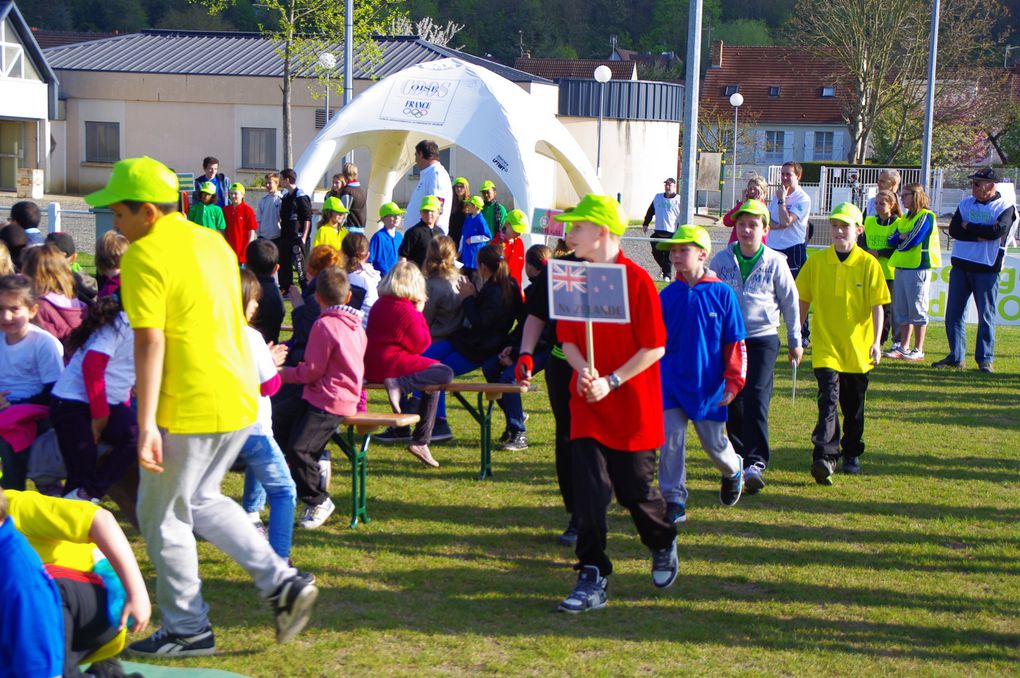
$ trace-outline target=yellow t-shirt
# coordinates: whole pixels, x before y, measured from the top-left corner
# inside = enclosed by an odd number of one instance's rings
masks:
[[[325,223],[323,226],[319,227],[313,240],[313,248],[322,245],[328,245],[340,251],[342,243],[348,232],[342,225],[339,229]]]
[[[240,430],[256,421],[258,386],[252,364],[241,305],[240,278],[235,255],[220,233],[195,227],[178,212],[158,219],[149,233],[131,244],[121,259],[122,301],[133,329],[162,329],[166,343],[156,423],[173,434],[211,434]]]
[[[801,300],[812,303],[811,328],[812,364],[814,368],[829,368],[840,372],[864,374],[873,369],[868,351],[874,340],[872,308],[889,303],[890,297],[881,267],[877,260],[855,245],[844,262],[840,262],[833,246],[809,258],[799,272],[796,281]]]
[[[9,501],[9,515],[17,528],[26,538],[44,564],[52,564],[84,572],[90,572],[94,566],[93,550],[97,547],[89,540],[92,522],[99,507],[90,502],[66,500],[43,495],[38,492],[3,490]]]

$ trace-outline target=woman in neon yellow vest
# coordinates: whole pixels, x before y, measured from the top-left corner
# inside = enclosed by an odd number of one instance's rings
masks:
[[[896,357],[911,361],[921,361],[924,357],[923,349],[928,319],[929,292],[932,268],[941,266],[941,251],[935,214],[929,208],[929,201],[921,184],[913,183],[904,187],[901,193],[901,201],[907,213],[896,221],[896,230],[891,235],[887,244],[895,249],[890,258],[890,266],[896,269],[893,304],[895,318],[900,324],[900,355]],[[909,349],[912,333],[915,339],[915,346]]]
[[[896,220],[902,216],[898,199],[894,193],[888,190],[879,190],[872,204],[872,214],[864,219],[864,248],[872,255],[878,259],[891,297],[894,289],[894,270],[889,265],[889,259],[894,250],[888,243],[890,237],[896,229]],[[893,335],[892,351],[898,354],[900,345],[898,332],[892,314],[892,303],[884,305],[883,326],[881,340],[883,346],[891,331]]]

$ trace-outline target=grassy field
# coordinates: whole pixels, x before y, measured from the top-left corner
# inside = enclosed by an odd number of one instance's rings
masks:
[[[681,577],[664,593],[651,586],[648,553],[639,542],[629,516],[615,505],[610,512],[609,552],[616,564],[606,609],[575,617],[554,612],[574,583],[572,552],[555,541],[566,520],[554,481],[551,417],[544,387],[526,397],[531,445],[527,452],[494,452],[495,479],[478,482],[478,428],[456,404],[449,408],[456,441],[433,448],[442,468],[427,471],[400,447],[373,446],[369,456],[369,524],[348,529],[349,487],[347,461],[337,453],[332,496],[339,510],[322,530],[295,533],[294,563],[317,575],[322,594],[311,627],[288,646],[273,644],[272,620],[245,573],[209,544],[200,544],[205,596],[211,607],[219,655],[176,664],[221,668],[252,676],[423,675],[509,674],[538,675],[768,674],[773,675],[1016,675],[1020,659],[1020,459],[1020,328],[999,328],[995,374],[936,371],[924,365],[887,361],[873,374],[869,395],[863,475],[837,478],[834,487],[818,487],[808,474],[815,388],[809,366],[802,366],[797,401],[790,402],[791,370],[780,360],[772,409],[773,460],[766,490],[726,510],[718,502],[718,476],[694,440],[689,459],[689,519],[680,536]],[[929,357],[944,356],[945,333],[939,324],[930,332]],[[153,574],[138,536],[127,527],[151,587]],[[240,476],[231,474],[226,490],[239,497]],[[386,409],[380,397],[373,397],[373,408]]]

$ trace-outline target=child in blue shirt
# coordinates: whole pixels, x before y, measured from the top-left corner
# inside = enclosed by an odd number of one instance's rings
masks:
[[[400,226],[401,216],[406,213],[394,202],[390,202],[381,206],[379,216],[383,226],[372,237],[369,244],[369,254],[368,261],[382,276],[386,275],[399,259],[398,251],[403,241],[403,234],[396,229]]]
[[[464,202],[465,217],[462,228],[461,240],[458,246],[464,274],[470,278],[471,274],[477,269],[477,257],[478,251],[492,240],[492,235],[487,222],[482,213],[484,202],[480,196],[473,196]]]
[[[710,236],[702,227],[685,225],[679,227],[671,239],[657,244],[658,249],[668,250],[676,273],[674,281],[661,292],[660,297],[667,336],[665,354],[660,364],[662,374],[665,438],[659,465],[660,488],[667,503],[667,518],[678,524],[686,519],[686,471],[685,467],[687,422],[692,421],[703,447],[716,467],[723,474],[719,500],[726,506],[734,506],[740,498],[743,486],[743,464],[726,435],[727,407],[743,387],[746,376],[745,328],[739,303],[732,289],[707,269],[706,264],[711,248]]]

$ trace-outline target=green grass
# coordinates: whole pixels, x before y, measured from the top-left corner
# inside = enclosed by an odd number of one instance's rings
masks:
[[[554,480],[551,417],[544,387],[526,397],[532,448],[520,453],[495,452],[493,480],[478,482],[477,427],[457,404],[449,407],[457,441],[434,447],[442,468],[427,471],[399,447],[374,446],[370,451],[369,506],[371,524],[347,528],[350,495],[346,461],[338,452],[332,492],[339,511],[322,530],[295,533],[294,562],[317,575],[321,593],[312,626],[291,645],[274,645],[270,614],[243,571],[209,544],[200,545],[201,571],[218,643],[217,657],[177,662],[226,669],[253,676],[416,675],[456,674],[589,675],[725,674],[816,675],[838,674],[1015,675],[1020,657],[1020,538],[1015,527],[1020,517],[1018,394],[1020,390],[1020,328],[998,328],[998,373],[938,372],[924,365],[886,361],[874,374],[869,392],[864,473],[857,477],[837,476],[834,487],[819,487],[811,480],[809,436],[815,416],[813,376],[802,367],[797,401],[790,403],[790,368],[780,361],[772,410],[774,457],[766,490],[726,510],[718,505],[718,476],[694,440],[689,456],[689,520],[680,535],[681,577],[664,593],[651,587],[648,557],[627,514],[615,504],[610,513],[609,552],[615,563],[607,609],[575,617],[554,612],[573,584],[572,553],[554,542],[566,522]],[[934,360],[946,347],[941,325],[931,331],[928,351]],[[151,587],[153,575],[139,538],[128,528]],[[225,489],[238,498],[241,477],[231,473]],[[380,397],[373,397],[372,408],[386,409]]]

